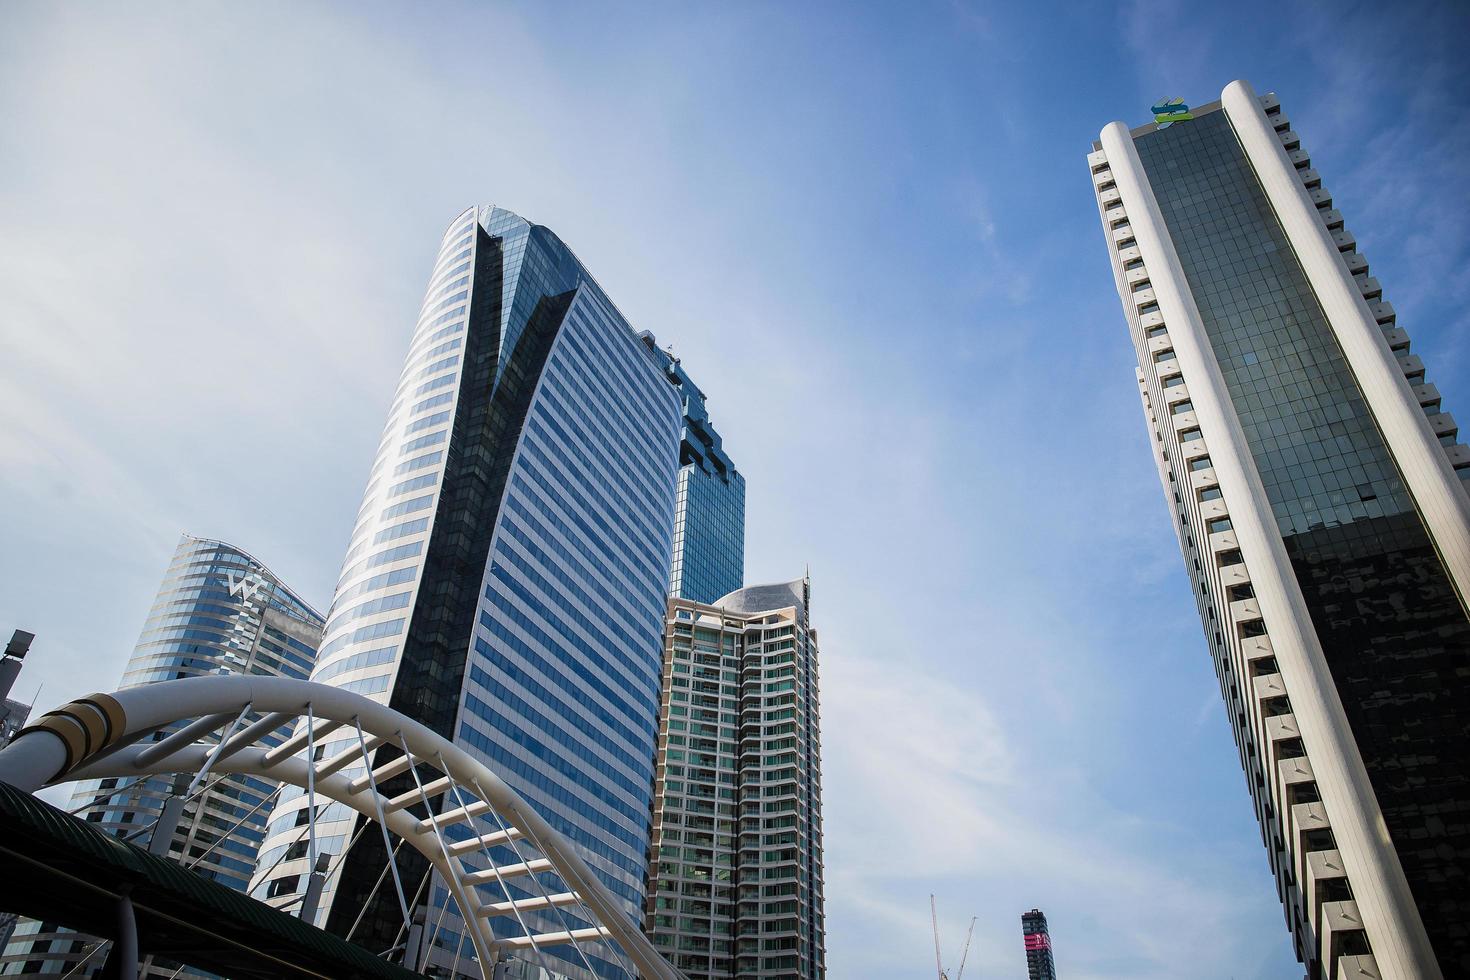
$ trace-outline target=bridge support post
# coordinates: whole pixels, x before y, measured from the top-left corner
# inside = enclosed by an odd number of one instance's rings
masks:
[[[154,827],[148,845],[149,853],[161,857],[167,857],[177,829],[182,817],[186,801],[183,794],[188,782],[183,776],[177,776],[173,785],[172,794],[165,803]]]
[[[319,905],[332,855],[324,852],[317,855],[315,867],[309,877],[299,916],[301,920],[310,924],[315,924],[315,918]]]
[[[138,969],[139,959],[135,912],[126,886],[116,901],[116,913],[114,941],[102,971],[102,976],[111,980],[138,980]]]

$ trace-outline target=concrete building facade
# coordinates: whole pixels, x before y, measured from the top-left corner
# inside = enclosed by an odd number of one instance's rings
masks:
[[[1278,100],[1237,80],[1214,102],[1185,113],[1170,105],[1158,125],[1106,127],[1087,158],[1115,278],[1137,356],[1136,378],[1159,473],[1194,592],[1289,929],[1309,977],[1419,979],[1470,975],[1470,730],[1470,623],[1464,602],[1470,593],[1470,453],[1397,318]]]
[[[664,695],[661,707],[646,923],[650,936],[663,953],[689,978],[779,978],[819,980],[825,976],[820,730],[817,635],[809,623],[810,583],[805,580],[740,589],[710,604],[675,598],[669,600],[664,647]]]

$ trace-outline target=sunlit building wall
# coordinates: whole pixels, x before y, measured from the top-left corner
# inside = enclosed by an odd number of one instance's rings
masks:
[[[654,803],[654,823],[646,924],[654,944],[692,980],[708,978],[783,978],[815,980],[825,977],[825,953],[818,638],[809,621],[810,583],[805,579],[776,585],[747,587],[709,604],[670,598],[664,646],[664,686]]]

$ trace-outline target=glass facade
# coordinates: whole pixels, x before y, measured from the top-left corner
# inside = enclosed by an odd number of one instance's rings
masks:
[[[1464,760],[1469,759],[1470,622],[1315,295],[1224,112],[1211,112],[1186,123],[1144,134],[1134,140],[1208,334],[1381,809],[1431,941],[1447,973],[1470,971],[1470,784]]]
[[[315,679],[359,690],[436,729],[478,755],[572,842],[636,919],[642,907],[659,690],[659,650],[672,541],[680,417],[677,395],[631,328],[566,246],[552,232],[499,208],[465,211],[445,234],[337,587]],[[363,833],[323,896],[325,926],[377,949],[396,944],[402,924],[397,895],[379,879],[387,858],[379,835]],[[397,858],[406,891],[423,895],[437,927],[430,956],[440,972],[471,955],[445,888],[428,880],[426,862],[404,849]],[[297,837],[302,794],[295,792],[274,821],[255,887],[258,896],[282,903],[295,897],[306,872],[302,859],[286,857]],[[346,808],[331,804],[319,816],[319,831],[338,853],[362,825]],[[581,926],[569,912],[528,914],[536,932]],[[542,951],[556,970],[580,976],[576,951],[559,945]],[[594,946],[593,963],[604,977],[620,975],[615,955]],[[539,894],[534,884],[506,884],[512,899]],[[519,923],[507,916],[493,927],[519,935]],[[496,828],[475,821],[460,831],[487,834]]]
[[[710,603],[739,586],[743,573],[744,477],[733,470],[728,475],[710,471],[694,461],[682,467],[679,473],[672,574],[670,584],[670,595]]]
[[[182,536],[121,681],[124,688],[187,677],[236,673],[305,679],[312,670],[324,618],[251,555],[225,542]],[[276,783],[250,775],[212,776],[212,783],[185,810],[167,856],[222,884],[243,891],[249,883],[271,812]],[[77,782],[71,804],[80,817],[113,834],[149,844],[149,827],[175,792],[173,776],[157,776],[134,780],[106,779]],[[53,975],[63,973],[97,950],[99,941],[40,922],[22,920],[0,960],[0,976]],[[188,978],[199,975],[158,962],[147,976]],[[261,740],[266,745],[279,744],[285,729]],[[253,712],[244,723],[259,719]]]
[[[757,977],[816,980],[825,976],[823,872],[817,636],[808,623],[810,583],[802,581],[740,590],[709,604],[670,599],[664,649],[664,679],[646,927],[655,945],[690,979]]]
[[[704,393],[691,380],[677,357],[658,347],[652,334],[645,332],[639,335],[679,391],[684,413],[675,517],[673,556],[669,595],[709,603],[740,588],[743,583],[745,481],[723,449],[722,439],[709,420]]]

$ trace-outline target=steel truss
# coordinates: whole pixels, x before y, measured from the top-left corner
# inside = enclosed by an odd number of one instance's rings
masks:
[[[0,751],[0,779],[27,792],[66,781],[175,773],[192,774],[190,793],[212,774],[247,774],[303,788],[308,796],[311,865],[317,867],[316,836],[317,796],[346,806],[379,825],[387,845],[391,834],[422,854],[447,887],[475,950],[480,972],[489,980],[496,964],[512,952],[571,944],[590,971],[593,965],[581,943],[611,943],[625,955],[624,968],[649,980],[684,980],[657,951],[620,900],[610,893],[571,845],[493,771],[447,739],[389,707],[340,688],[287,678],[220,675],[167,681],[79,699],[44,715]],[[534,932],[525,919],[532,913],[555,914],[565,925],[560,931]],[[348,735],[348,748],[331,757],[312,761],[326,737]],[[380,791],[382,783],[408,773],[414,788],[393,798]],[[514,917],[522,935],[497,938],[489,922],[499,917]],[[389,864],[407,929],[412,916],[391,855]],[[514,880],[528,882],[535,896],[512,900],[504,884]],[[273,747],[260,740],[294,723],[293,735]],[[399,750],[390,761],[366,763],[384,745]],[[553,893],[541,880],[549,872],[566,888]],[[595,925],[572,929],[562,910]],[[515,855],[513,861],[496,861],[496,853]]]

